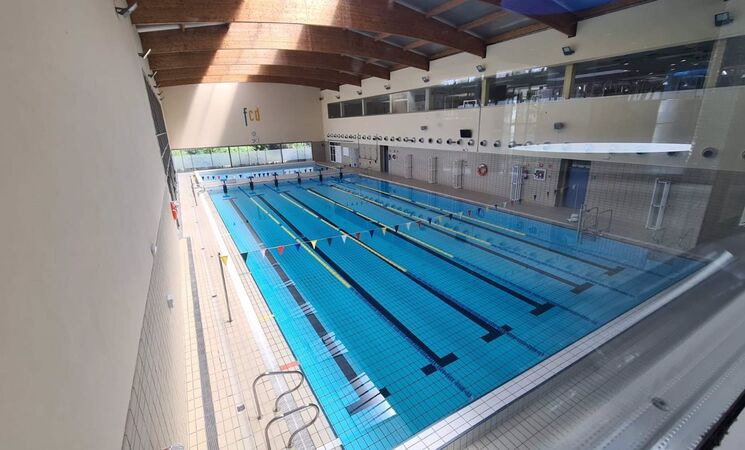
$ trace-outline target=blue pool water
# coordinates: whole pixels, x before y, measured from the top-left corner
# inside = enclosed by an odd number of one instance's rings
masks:
[[[573,230],[493,210],[484,210],[464,202],[365,177],[354,176],[323,181],[282,182],[276,190],[273,185],[257,185],[255,192],[244,186],[231,186],[227,196],[217,189],[209,194],[251,271],[333,427],[346,449],[390,448],[502,384],[696,270],[703,263],[604,238],[577,240]]]

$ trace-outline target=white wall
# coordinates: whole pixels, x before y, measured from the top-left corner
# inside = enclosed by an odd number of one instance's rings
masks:
[[[279,143],[322,140],[322,123],[318,111],[320,89],[310,87],[268,83],[220,83],[179,86],[163,88],[164,96],[164,112],[173,149],[251,144],[256,143]],[[245,121],[243,108],[249,111],[259,109],[260,121]]]
[[[166,186],[144,84],[138,41],[129,20],[116,16],[113,3],[94,0],[59,2],[26,0],[4,4],[0,20],[0,129],[3,171],[0,181],[0,312],[0,447],[11,449],[121,449],[121,445],[153,260],[149,245],[156,240]]]

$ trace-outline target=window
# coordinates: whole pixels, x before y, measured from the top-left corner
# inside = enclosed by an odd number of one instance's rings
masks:
[[[361,98],[356,100],[351,100],[342,102],[342,117],[355,117],[363,115],[363,102]]]
[[[499,73],[492,77],[487,78],[487,106],[509,103],[520,103],[528,101],[535,101],[556,100],[562,98],[565,70],[565,66],[539,67],[526,70]]]
[[[472,77],[467,79],[457,80],[451,80],[440,85],[430,88],[430,110],[436,110],[475,107],[480,104],[481,94],[481,79]]]
[[[341,113],[341,102],[336,102],[334,103],[329,103],[327,106],[328,114],[328,118],[339,118],[342,116]]]
[[[745,36],[740,36],[726,40],[726,46],[722,60],[722,64],[718,75],[717,86],[720,87],[745,85]]]
[[[695,89],[703,88],[709,60],[713,45],[712,41],[664,49],[575,64],[575,84],[573,96],[578,97],[594,97],[638,94]]]
[[[391,102],[390,101],[390,96],[386,94],[387,95],[382,95],[370,97],[364,99],[365,105],[365,115],[370,115],[389,114]]]

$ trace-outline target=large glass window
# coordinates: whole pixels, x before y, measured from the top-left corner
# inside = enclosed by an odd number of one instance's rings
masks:
[[[575,83],[573,97],[594,97],[638,94],[695,89],[703,88],[709,60],[713,46],[712,42],[700,43],[580,63],[575,65]]]
[[[448,81],[438,86],[434,86],[430,88],[430,109],[435,110],[476,107],[479,106],[481,97],[481,78],[472,77],[465,79]]]
[[[387,95],[382,95],[370,97],[364,99],[365,105],[365,115],[371,115],[388,114],[391,112],[390,107],[391,105],[390,96],[386,94]]]
[[[356,99],[342,102],[342,117],[355,117],[363,115],[363,103],[362,99]]]
[[[328,114],[328,118],[338,118],[342,117],[341,110],[341,102],[336,102],[334,103],[329,103],[327,106]]]
[[[740,36],[727,40],[720,70],[718,75],[717,86],[725,87],[728,86],[736,86],[745,85],[745,36]]]
[[[487,96],[487,105],[495,105],[509,103],[520,103],[528,101],[556,100],[562,98],[565,70],[565,66],[541,67],[518,71],[500,73],[486,79]]]
[[[176,149],[171,152],[174,160],[174,169],[178,171],[186,171],[215,168],[249,166],[292,162],[297,161],[312,160],[312,150],[310,142],[302,142],[300,143],[276,144],[265,144],[241,146],[203,148],[191,149]]]

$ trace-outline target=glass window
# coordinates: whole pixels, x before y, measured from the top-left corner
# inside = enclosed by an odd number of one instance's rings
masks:
[[[430,88],[430,96],[431,110],[435,110],[476,107],[479,106],[481,95],[481,79],[474,77],[460,80],[452,80],[445,82],[441,85]]]
[[[390,114],[390,104],[391,106],[390,96],[386,94],[387,95],[382,95],[370,97],[364,99],[365,105],[365,115],[369,115]]]
[[[425,88],[392,94],[390,97],[392,113],[401,113],[421,111],[426,111],[426,88]]]
[[[355,117],[363,115],[363,103],[361,98],[356,100],[351,100],[342,102],[342,117]]]
[[[333,103],[329,103],[327,106],[328,114],[328,118],[340,118],[341,116],[341,102],[337,102]]]
[[[699,89],[703,87],[713,42],[706,42],[687,45],[575,64],[575,74],[574,97],[592,97],[639,94],[658,92]]]
[[[745,36],[740,36],[727,40],[722,62],[721,68],[718,75],[717,86],[723,87],[745,85]]]
[[[508,103],[520,103],[528,101],[537,101],[556,100],[562,98],[565,69],[564,65],[554,67],[538,67],[519,71],[498,73],[494,76],[487,78],[487,106]]]

